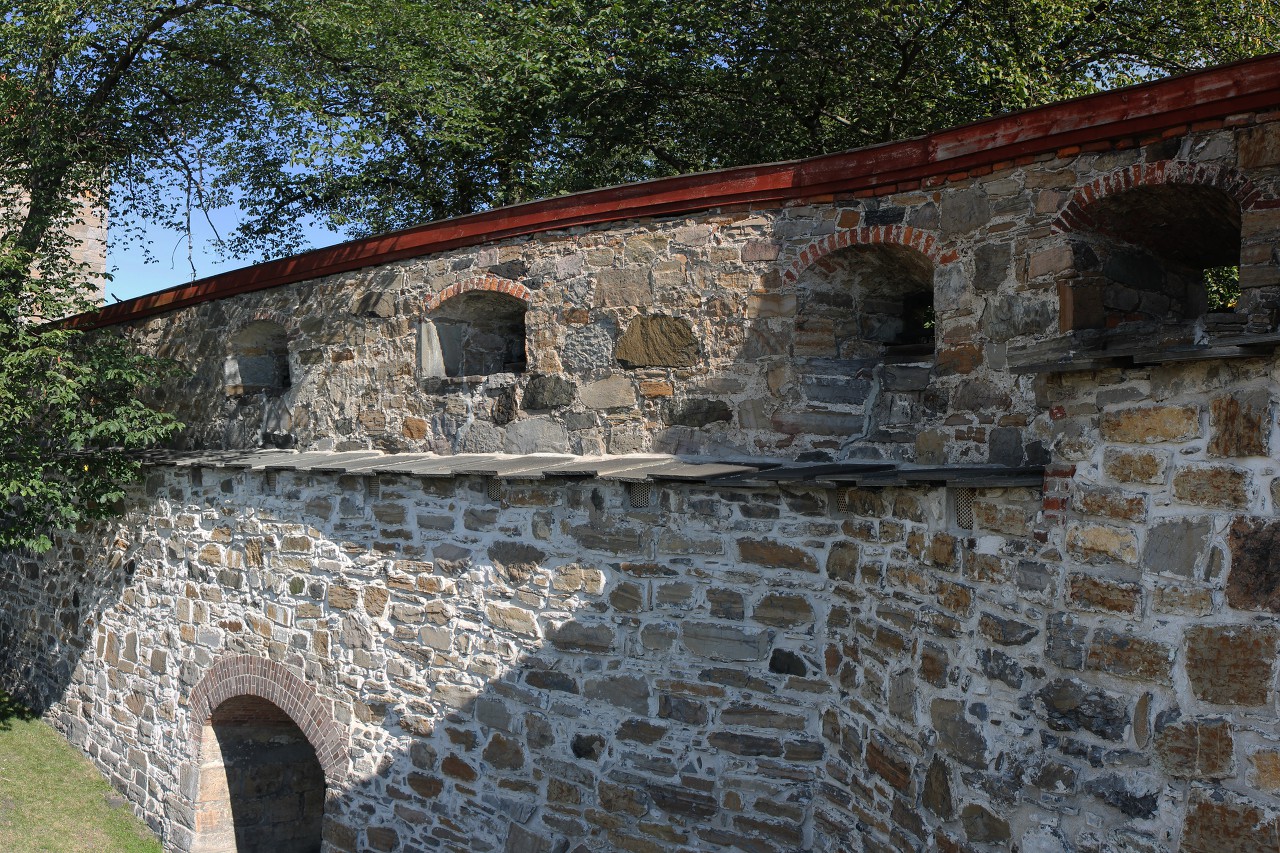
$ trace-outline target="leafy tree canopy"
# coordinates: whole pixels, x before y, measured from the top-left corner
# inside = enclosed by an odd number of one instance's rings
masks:
[[[824,153],[915,134],[999,112],[1275,50],[1280,26],[1269,0],[912,0],[437,0],[0,0],[0,546],[48,546],[47,530],[106,515],[138,468],[125,454],[102,449],[143,447],[174,433],[175,422],[138,401],[163,370],[116,332],[87,336],[39,324],[89,307],[100,283],[74,252],[74,225],[87,209],[109,207],[114,240],[140,240],[145,222],[182,229],[202,210],[235,203],[244,210],[243,224],[226,240],[225,251],[252,258],[300,248],[302,222],[317,221],[357,236],[529,199],[650,177]]]

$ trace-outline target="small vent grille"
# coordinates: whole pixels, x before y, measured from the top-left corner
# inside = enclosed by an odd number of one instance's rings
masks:
[[[850,490],[846,489],[841,489],[836,491],[836,505],[839,512],[844,513],[849,512],[849,504]]]
[[[503,484],[497,477],[489,477],[486,483],[487,495],[490,500],[499,501],[503,498]]]
[[[381,496],[381,485],[379,481],[376,477],[365,477],[366,496],[370,500],[378,500]]]
[[[272,470],[267,470],[264,475],[264,494],[275,494],[278,486],[278,471]]]
[[[974,504],[976,496],[976,490],[972,488],[956,488],[951,490],[953,506],[953,517],[956,527],[965,530],[974,530]]]
[[[637,482],[628,484],[628,497],[631,508],[646,508],[651,505],[653,488],[651,483],[646,482]]]

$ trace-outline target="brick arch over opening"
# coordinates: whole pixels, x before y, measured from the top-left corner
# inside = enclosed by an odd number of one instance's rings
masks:
[[[941,251],[938,238],[933,232],[902,225],[888,226],[863,226],[839,230],[809,243],[783,274],[784,282],[794,284],[805,270],[827,255],[852,246],[884,244],[904,246],[915,250],[926,256],[936,265],[944,265],[955,261],[959,257],[956,251]]]
[[[1138,164],[1117,170],[1077,188],[1052,225],[1055,232],[1064,233],[1093,229],[1095,223],[1089,210],[1092,204],[1105,197],[1143,186],[1178,185],[1193,185],[1213,187],[1221,190],[1237,200],[1242,211],[1250,209],[1260,200],[1262,193],[1251,181],[1235,169],[1218,165],[1172,160],[1143,164]]]
[[[428,298],[425,307],[426,312],[430,313],[438,308],[445,301],[468,292],[481,291],[496,292],[519,299],[528,305],[532,298],[532,291],[515,281],[491,275],[470,278],[450,285]]]
[[[204,727],[218,707],[229,699],[246,695],[265,699],[284,711],[297,725],[314,749],[329,786],[340,782],[347,776],[349,761],[345,744],[345,732],[334,718],[331,705],[320,698],[312,688],[290,668],[280,663],[252,655],[234,655],[219,659],[207,671],[191,691],[188,703],[191,712],[190,733],[195,755],[199,761]]]

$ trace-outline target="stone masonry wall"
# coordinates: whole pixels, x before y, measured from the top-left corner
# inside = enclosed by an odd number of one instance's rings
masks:
[[[1244,115],[1147,138],[1124,139],[1012,161],[874,195],[801,200],[782,208],[713,210],[702,214],[571,229],[478,246],[201,304],[143,322],[132,332],[157,352],[177,358],[193,373],[167,400],[188,425],[185,446],[514,452],[758,454],[810,459],[882,456],[928,462],[1042,463],[1048,459],[1053,428],[1035,401],[1031,378],[1007,371],[1009,352],[1042,343],[1073,327],[1158,315],[1182,303],[1139,289],[1164,275],[1160,260],[1143,267],[1142,253],[1109,260],[1091,239],[1093,201],[1131,191],[1160,203],[1149,217],[1126,215],[1124,238],[1147,237],[1162,247],[1170,234],[1215,235],[1201,254],[1213,265],[1237,253],[1224,239],[1238,240],[1245,290],[1240,321],[1271,329],[1271,292],[1280,279],[1271,251],[1280,227],[1276,206],[1280,140],[1277,124]],[[525,371],[436,379],[418,367],[422,319],[485,290],[526,302]],[[287,338],[289,387],[280,393],[243,394],[227,390],[231,342],[240,329],[261,320],[277,323]],[[893,332],[872,322],[894,290],[911,293],[932,278],[934,354],[886,359],[880,349]],[[1173,250],[1196,249],[1190,236]]]
[[[1218,378],[1221,400],[1242,400],[1245,418],[1224,420],[1231,403],[1103,404],[1101,438],[1081,461],[1052,469],[1046,498],[1030,488],[980,491],[972,532],[948,525],[945,489],[715,491],[687,486],[662,488],[652,509],[631,509],[620,485],[512,483],[496,502],[483,481],[278,475],[156,469],[125,521],[106,533],[65,540],[49,557],[5,562],[4,687],[33,690],[53,705],[49,716],[100,765],[177,850],[190,844],[196,777],[190,693],[215,661],[244,654],[281,663],[311,686],[341,730],[350,769],[328,792],[326,850],[982,850],[1253,850],[1280,831],[1274,679],[1278,628],[1269,581],[1272,464],[1258,453],[1202,463],[1183,450],[1238,453],[1274,439],[1274,418],[1256,419],[1258,362]],[[1229,468],[1250,477],[1239,506],[1210,505],[1193,484]],[[1172,487],[1136,495],[1134,481],[1161,478]]]
[[[1043,489],[980,489],[971,530],[957,527],[947,490],[659,486],[653,508],[632,508],[622,484],[511,482],[493,499],[486,483],[154,467],[119,524],[65,535],[47,556],[4,555],[0,564],[0,686],[29,698],[99,764],[176,851],[196,842],[200,731],[218,701],[253,690],[286,710],[315,748],[327,782],[326,850],[683,851],[1253,851],[1280,845],[1280,720],[1277,703],[1277,381],[1274,357],[1227,349],[1208,359],[1066,372],[1009,363],[1076,330],[1132,332],[1176,303],[1159,287],[1197,258],[1150,273],[1140,252],[1098,250],[1095,200],[1153,186],[1161,215],[1187,210],[1171,234],[1213,233],[1203,257],[1219,261],[1238,224],[1243,292],[1236,313],[1186,324],[1193,339],[1216,327],[1274,329],[1280,121],[1248,114],[1142,139],[1116,140],[873,194],[548,233],[202,304],[142,323],[130,333],[194,369],[169,400],[188,422],[187,446],[596,453],[646,450],[813,459],[888,456],[924,462],[1048,462]],[[472,379],[423,375],[416,326],[449,298],[492,291],[526,302],[525,370]],[[894,357],[887,285],[899,260],[908,292],[933,275],[935,354]],[[272,368],[262,391],[227,390],[229,340],[252,322],[276,323],[288,341],[285,371],[267,334]],[[1143,236],[1127,202],[1124,237]]]

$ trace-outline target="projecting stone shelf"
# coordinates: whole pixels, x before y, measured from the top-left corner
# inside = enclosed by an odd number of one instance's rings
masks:
[[[386,454],[375,451],[324,452],[242,451],[184,452],[148,451],[138,455],[145,464],[270,472],[289,471],[370,476],[385,474],[431,478],[478,476],[504,480],[575,479],[590,478],[628,483],[680,482],[762,489],[784,483],[803,483],[829,488],[935,485],[991,488],[1041,486],[1044,468],[989,465],[926,465],[872,460],[835,463],[793,463],[777,460],[689,460],[669,456],[646,454],[606,457],[581,457],[559,454],[462,454],[448,457],[422,453]]]
[[[1008,358],[1009,372],[1023,374],[1042,374],[1080,372],[1164,363],[1266,357],[1280,346],[1280,334],[1213,336],[1209,343],[1195,344],[1186,342],[1184,329],[1175,328],[1149,334],[1134,332],[1121,338],[1101,331],[1074,332],[1066,336],[1009,352]]]

